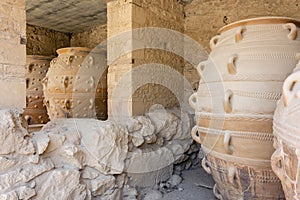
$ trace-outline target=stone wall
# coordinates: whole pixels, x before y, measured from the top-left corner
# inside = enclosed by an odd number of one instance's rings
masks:
[[[74,47],[87,47],[92,49],[96,47],[96,46],[100,44],[107,39],[107,26],[108,25],[104,24],[83,32],[77,33],[72,34],[71,39],[71,46]]]
[[[55,56],[56,54],[56,50],[60,48],[69,47],[70,45],[70,34],[64,33],[49,29],[37,26],[35,26],[27,24],[27,46],[26,44],[27,55],[38,55],[51,56]]]
[[[171,77],[170,73],[177,72],[182,75],[183,71],[184,61],[181,53],[183,53],[183,34],[184,29],[183,22],[184,24],[183,6],[174,0],[166,0],[162,1],[158,0],[149,1],[145,0],[136,0],[133,4],[133,29],[142,28],[147,32],[153,31],[148,40],[144,40],[145,36],[147,39],[147,33],[144,35],[144,31],[134,32],[133,37],[139,39],[143,40],[145,48],[144,49],[140,49],[140,41],[134,41],[133,46],[134,49],[139,49],[134,51],[132,56],[134,61],[133,66],[137,71],[140,66],[146,64],[153,69],[158,68],[156,73],[152,74],[156,77],[149,77],[151,73],[148,69],[143,72],[145,81],[145,85],[136,90],[133,95],[134,102],[133,109],[134,114],[142,114],[149,110],[150,107],[155,104],[160,104],[167,108],[178,106],[181,100],[177,92],[183,93],[183,81],[177,78],[174,83],[168,84],[162,80],[174,81]],[[133,76],[133,83],[138,82],[140,78]],[[161,39],[161,44],[155,44]],[[182,83],[177,85],[176,82],[181,82]],[[147,30],[149,26],[152,30]],[[177,86],[171,88],[170,85]],[[158,71],[164,71],[163,74]],[[159,34],[159,38],[155,37]],[[147,82],[151,80],[151,84]]]
[[[10,107],[25,108],[25,73],[26,51],[26,23],[25,4],[25,0],[2,0],[0,3],[0,60],[0,83],[1,87],[0,92],[0,107]]]
[[[114,99],[118,101],[117,105],[123,105],[128,104],[124,107],[129,110],[130,115],[144,114],[153,104],[158,103],[166,107],[173,107],[178,105],[178,101],[174,95],[174,91],[170,91],[167,86],[162,86],[164,83],[156,83],[155,78],[156,74],[152,74],[153,78],[148,77],[157,66],[157,71],[167,69],[163,66],[168,66],[170,70],[183,74],[184,59],[176,54],[183,51],[183,37],[176,41],[176,46],[167,41],[158,45],[158,41],[155,37],[163,36],[167,38],[176,38],[170,33],[165,34],[161,28],[177,31],[177,33],[182,33],[184,29],[183,24],[183,6],[174,0],[154,1],[139,0],[127,1],[116,0],[108,2],[108,37],[121,34],[123,39],[121,43],[116,41],[112,41],[108,49],[109,65],[108,83],[109,97],[109,107]],[[111,97],[118,83],[118,87],[123,87],[130,95],[129,99]],[[114,54],[118,49],[129,50],[115,61],[109,53]],[[119,82],[122,76],[134,68],[134,72],[127,76],[128,80],[123,83]],[[150,31],[136,30],[139,28],[146,28],[155,27],[153,34],[147,35]],[[169,79],[170,73],[158,74],[161,78],[162,82]],[[146,70],[138,67],[147,64]],[[132,33],[124,33],[124,31],[129,31],[133,29]],[[144,81],[144,84],[140,85],[138,84]],[[177,88],[178,91],[183,88]],[[157,47],[161,44],[161,48]]]

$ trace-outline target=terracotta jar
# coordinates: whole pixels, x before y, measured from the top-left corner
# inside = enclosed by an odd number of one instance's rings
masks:
[[[57,49],[58,57],[53,59],[50,64],[50,68],[43,82],[43,85],[45,97],[45,101],[50,119],[52,120],[56,118],[91,118],[106,119],[107,115],[106,107],[107,92],[106,83],[103,85],[103,81],[99,81],[102,76],[106,76],[105,72],[102,74],[100,63],[98,59],[106,57],[99,52],[95,51],[90,51],[90,49],[81,47],[72,47],[68,48]]]
[[[31,55],[27,55],[26,60],[26,70],[25,74],[26,78],[26,107],[23,115],[27,121],[28,125],[39,124],[44,124],[49,121],[49,117],[47,113],[46,107],[43,103],[44,96],[43,92],[42,79],[45,77],[50,65],[50,61],[54,58],[47,56]]]
[[[299,175],[300,171],[300,104],[300,72],[298,71],[288,77],[284,83],[283,88],[283,97],[278,103],[278,105],[274,115],[274,123],[273,123],[275,139],[274,140],[274,146],[276,149],[272,157],[272,168],[276,174],[280,179],[285,193],[286,199],[290,200],[295,199],[300,199],[300,179]],[[300,64],[297,65],[300,67]]]
[[[276,109],[276,103],[280,98],[283,81],[292,71],[298,60],[297,54],[300,49],[300,31],[299,27],[300,22],[294,19],[279,17],[265,17],[240,21],[226,26],[219,30],[220,35],[213,37],[211,41],[211,52],[208,60],[199,64],[198,71],[201,75],[198,91],[190,97],[190,104],[195,110],[197,124],[192,131],[192,136],[194,140],[201,144],[206,154],[203,165],[206,170],[213,175],[216,182],[215,193],[219,199],[284,199],[280,181],[271,168],[271,156],[274,151],[273,144],[273,131],[272,127],[274,110]]]

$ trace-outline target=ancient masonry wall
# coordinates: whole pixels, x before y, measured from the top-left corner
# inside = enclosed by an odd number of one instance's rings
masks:
[[[293,1],[284,1],[284,4],[280,1],[260,0],[243,1],[237,0],[194,0],[190,4],[185,5],[185,33],[197,41],[206,48],[207,51],[209,51],[209,41],[213,36],[217,34],[218,29],[227,24],[240,20],[257,17],[268,16],[283,16],[287,17],[300,18],[299,8],[300,6],[300,1],[297,0]]]
[[[161,70],[165,69],[162,66],[154,66],[153,64],[158,64],[165,65],[171,68],[171,71],[175,71],[181,74],[183,73],[183,58],[173,52],[155,49],[155,40],[144,41],[144,49],[136,50],[141,44],[134,38],[142,37],[142,31],[138,33],[135,32],[128,35],[124,31],[134,30],[147,27],[168,28],[179,32],[183,32],[183,6],[174,0],[154,1],[135,0],[131,1],[123,1],[120,0],[108,2],[108,38],[121,33],[123,39],[122,44],[118,43],[118,48],[131,49],[127,53],[121,56],[116,60],[111,60],[113,56],[109,53],[115,53],[117,41],[111,42],[108,48],[109,71],[108,74],[108,99],[109,111],[113,102],[118,102],[117,105],[125,105],[131,115],[135,115],[145,113],[153,104],[158,103],[166,107],[173,107],[178,105],[179,103],[174,94],[169,90],[167,86],[163,86],[158,84],[153,84],[155,78],[147,77],[143,77],[140,75],[136,75],[132,72],[128,79],[120,84],[121,77],[133,68],[137,74],[140,72],[145,76],[149,75],[154,68],[157,67]],[[115,87],[123,87],[132,95],[129,99],[125,99],[120,96],[117,97],[113,95]],[[183,52],[183,45],[182,40],[177,41],[177,45],[173,48],[180,48]],[[139,71],[142,64],[152,64],[147,67],[146,71]],[[163,74],[159,74],[165,80],[169,80],[170,73]],[[140,88],[135,88],[138,82],[144,82]],[[147,84],[147,80],[150,80],[150,84]],[[171,45],[166,43],[165,46]],[[110,110],[108,115],[111,115]],[[178,82],[173,85],[179,84]],[[159,31],[157,34],[161,34]]]
[[[107,39],[107,25],[105,24],[103,25],[101,25],[87,31],[72,34],[71,39],[71,46],[74,47],[87,47],[91,49],[95,48],[95,47],[103,42]]]
[[[26,44],[27,55],[38,55],[51,56],[55,56],[56,54],[56,50],[60,48],[69,47],[70,45],[70,34],[64,33],[49,29],[37,26],[27,24],[26,28],[27,34],[27,46]]]
[[[0,93],[0,108],[15,107],[21,109],[25,107],[25,80],[26,40],[26,25],[25,4],[25,0],[2,0],[0,3],[0,47],[0,86],[1,84]]]
[[[135,0],[133,4],[132,17],[133,29],[141,28],[155,27],[154,31],[149,40],[145,40],[146,35],[141,31],[133,35],[134,38],[140,38],[144,40],[144,45],[146,48],[133,51],[132,57],[134,62],[133,65],[134,69],[142,72],[147,78],[143,77],[145,85],[144,85],[136,90],[133,95],[133,114],[142,114],[148,110],[153,104],[160,104],[167,108],[171,108],[175,106],[179,106],[181,100],[180,98],[183,93],[183,81],[179,79],[171,79],[176,77],[174,77],[173,73],[179,73],[179,78],[181,78],[183,74],[184,61],[182,56],[183,50],[183,36],[182,34],[184,29],[183,25],[184,19],[183,10],[183,6],[174,0],[155,0],[151,1],[143,0]],[[139,75],[133,76],[133,83],[137,82],[141,82],[141,77]],[[133,43],[133,48],[137,50],[140,46],[139,40],[138,42]],[[142,70],[137,69],[144,64],[149,64]],[[157,40],[161,39],[161,44],[157,45]],[[157,70],[154,74],[150,73],[153,69]],[[175,32],[179,35],[179,39],[175,36]],[[160,35],[157,39],[153,39],[156,35]],[[160,64],[160,66],[156,66],[153,64]],[[158,46],[163,49],[157,49]],[[147,83],[150,79],[151,83]]]

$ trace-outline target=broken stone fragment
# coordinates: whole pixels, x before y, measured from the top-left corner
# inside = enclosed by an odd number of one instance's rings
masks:
[[[139,134],[143,137],[149,136],[153,134],[155,134],[155,128],[150,119],[144,116],[139,116],[134,119],[138,120],[142,125],[142,129],[134,133]]]
[[[136,119],[132,119],[128,121],[127,124],[127,129],[129,133],[135,132],[141,130],[143,126],[143,124]]]
[[[164,107],[161,105],[154,105],[150,108],[149,113],[146,113],[146,116],[150,118],[151,121],[154,125],[156,129],[155,130],[156,135],[158,133],[165,127],[167,119],[168,119],[168,114]]]
[[[100,175],[99,171],[98,171],[95,169],[87,166],[87,167],[84,168],[81,173],[81,178],[85,179],[89,179],[91,180],[96,178]]]
[[[0,147],[1,145],[0,151],[0,155],[7,155],[12,153],[16,153],[24,155],[28,155],[32,154],[36,151],[35,150],[33,145],[29,139],[24,136],[28,135],[27,131],[22,127],[20,117],[19,119],[19,114],[11,110],[0,110]]]
[[[37,135],[37,133],[33,135],[32,139],[34,146],[35,144],[36,149],[36,153],[40,155],[44,153],[47,148],[50,141],[49,137],[47,137],[49,136],[43,133],[38,133]]]
[[[102,175],[100,174],[97,178],[90,181],[90,185],[89,188],[91,188],[92,195],[94,196],[98,196],[102,195],[109,190],[113,189],[115,186],[115,177],[111,175]]]
[[[141,135],[137,132],[136,132],[132,134],[132,142],[135,147],[139,147],[140,146],[144,143],[144,139],[142,135]]]
[[[156,143],[157,139],[157,136],[154,134],[150,136],[147,136],[143,139],[145,139],[145,143],[148,144],[152,144]]]
[[[62,156],[67,160],[67,163],[79,168],[80,169],[82,169],[84,163],[85,157],[85,155],[81,149],[77,146],[71,143],[66,142],[62,148],[63,150]]]
[[[168,113],[168,117],[165,123],[165,125],[159,133],[159,136],[164,138],[164,139],[168,141],[172,140],[172,138],[176,135],[178,127],[179,121],[179,120],[175,115],[171,114]]]

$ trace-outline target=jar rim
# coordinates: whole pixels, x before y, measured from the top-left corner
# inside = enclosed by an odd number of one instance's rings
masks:
[[[64,47],[66,48],[61,48],[56,50],[57,54],[70,53],[76,53],[81,52],[88,53],[92,50],[90,48],[84,47]]]
[[[298,27],[300,27],[300,20],[298,20],[294,18],[285,17],[275,16],[269,16],[267,17],[262,17],[246,19],[234,22],[227,25],[219,29],[218,32],[220,34],[231,29],[241,26],[249,25],[268,24],[278,24],[293,23]]]

